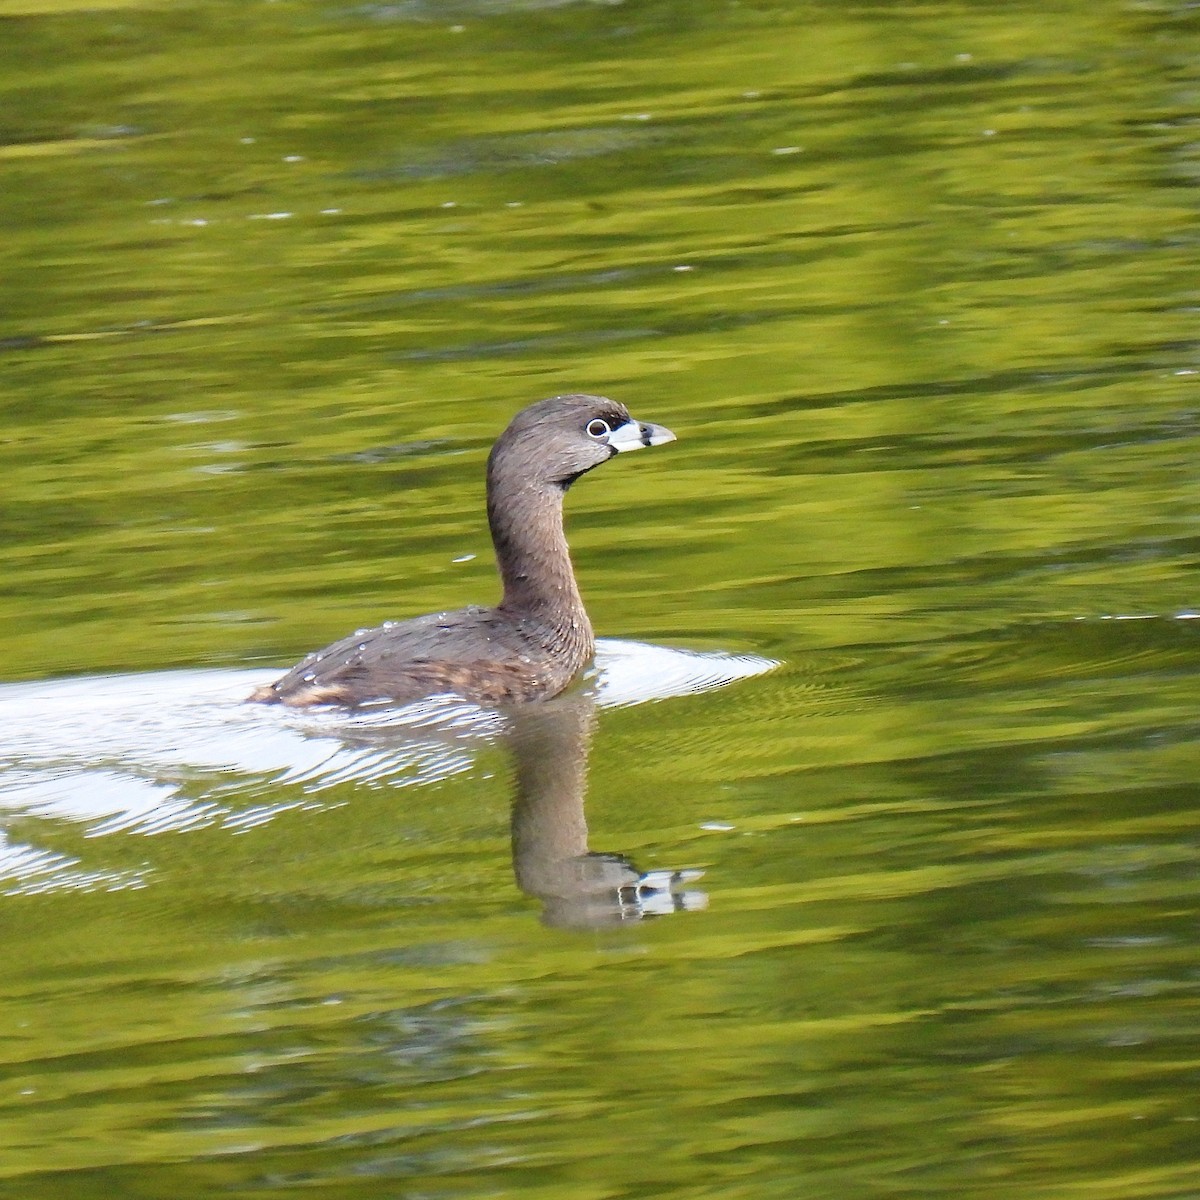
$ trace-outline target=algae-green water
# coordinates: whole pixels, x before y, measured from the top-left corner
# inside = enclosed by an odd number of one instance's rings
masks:
[[[618,1200],[1193,1198],[1200,1189],[1198,877],[1200,452],[1197,194],[1200,12],[1188,2],[839,3],[495,0],[276,3],[0,2],[0,921],[0,1196]],[[241,706],[242,685],[357,627],[495,597],[481,476],[489,443],[525,402],[578,389],[611,395],[679,441],[605,466],[567,497],[571,548],[594,625],[617,657],[581,692],[508,733],[460,715],[432,729]],[[624,652],[638,660],[638,704],[605,692]]]

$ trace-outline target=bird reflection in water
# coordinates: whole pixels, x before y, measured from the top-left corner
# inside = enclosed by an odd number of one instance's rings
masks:
[[[591,851],[585,812],[590,745],[596,722],[596,689],[587,685],[547,701],[488,710],[458,708],[453,698],[432,724],[397,726],[385,724],[342,728],[340,738],[352,761],[357,752],[387,779],[383,765],[409,761],[418,738],[436,775],[451,759],[478,747],[480,737],[505,744],[511,756],[514,786],[511,814],[511,840],[514,876],[520,891],[542,902],[544,923],[552,927],[581,929],[598,928],[707,907],[707,894],[687,887],[704,873],[694,869],[661,869],[643,872],[624,855]]]
[[[595,928],[706,907],[706,894],[686,888],[703,873],[697,870],[659,870],[643,873],[624,856],[589,850],[585,808],[589,748],[595,720],[595,697],[581,690],[538,705],[512,709],[507,719],[515,782],[511,823],[514,874],[520,890],[542,902],[544,923],[563,928]]]

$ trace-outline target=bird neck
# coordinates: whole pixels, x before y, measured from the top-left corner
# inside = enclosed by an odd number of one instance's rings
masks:
[[[552,484],[511,483],[493,463],[489,465],[488,490],[488,519],[503,587],[502,610],[518,618],[530,618],[574,643],[585,644],[589,655],[592,648],[592,631],[575,578],[563,526],[563,487]]]

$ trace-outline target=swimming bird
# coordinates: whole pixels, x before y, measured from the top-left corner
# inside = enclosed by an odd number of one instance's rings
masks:
[[[518,412],[493,446],[487,462],[487,516],[503,590],[500,603],[427,615],[359,631],[311,654],[275,682],[256,689],[249,700],[294,706],[331,705],[355,706],[370,702],[402,703],[433,695],[452,694],[483,706],[546,700],[562,692],[594,655],[594,634],[576,582],[563,527],[563,502],[566,491],[578,478],[624,451],[660,445],[676,439],[670,429],[633,419],[624,405],[602,396],[568,393],[533,404]]]

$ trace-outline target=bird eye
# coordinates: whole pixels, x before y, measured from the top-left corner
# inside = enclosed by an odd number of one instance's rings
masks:
[[[585,428],[585,432],[591,437],[598,440],[607,436],[611,431],[609,424],[604,420],[600,418],[596,418],[589,421]]]

